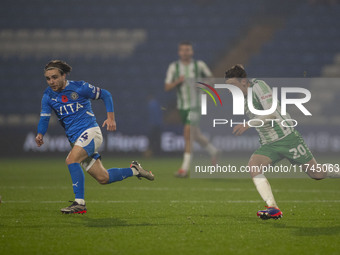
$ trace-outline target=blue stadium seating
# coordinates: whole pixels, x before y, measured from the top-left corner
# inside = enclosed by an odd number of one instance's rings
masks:
[[[163,93],[163,86],[166,70],[169,63],[177,58],[177,43],[182,40],[187,39],[194,42],[196,51],[196,57],[204,60],[211,65],[217,60],[220,53],[234,40],[239,36],[240,32],[248,23],[249,19],[247,15],[257,10],[258,6],[251,1],[230,1],[227,6],[225,1],[217,0],[212,2],[178,1],[158,1],[154,0],[141,2],[136,0],[128,1],[117,1],[101,0],[97,1],[83,0],[64,1],[54,0],[49,1],[39,0],[29,1],[20,0],[16,1],[4,1],[3,6],[0,10],[0,29],[86,29],[90,28],[97,29],[109,28],[114,29],[146,29],[148,38],[146,42],[138,46],[132,56],[128,58],[104,58],[96,57],[88,59],[84,57],[59,56],[73,65],[73,71],[70,78],[75,80],[82,79],[101,86],[110,90],[114,98],[120,129],[126,132],[136,132],[135,123],[144,123],[147,112],[146,103],[149,92],[156,95],[164,106],[175,99],[174,93],[168,94]],[[40,98],[46,85],[42,73],[43,65],[52,58],[48,56],[34,56],[30,57],[10,57],[0,59],[1,76],[5,84],[12,86],[6,89],[4,93],[6,99],[2,103],[1,113],[38,113],[40,106]],[[19,105],[12,104],[12,97],[20,98],[23,104],[31,106],[24,109]],[[146,132],[144,125],[137,129]],[[93,108],[104,109],[96,104]],[[104,118],[105,114],[99,114],[99,118]],[[26,95],[32,91],[31,96]]]
[[[113,95],[120,129],[126,132],[146,132],[145,121],[147,113],[147,98],[149,93],[155,94],[164,107],[176,98],[174,93],[166,94],[162,91],[166,70],[169,63],[177,58],[177,42],[186,39],[193,41],[196,51],[196,58],[205,60],[211,67],[219,58],[220,54],[240,37],[242,31],[251,25],[251,18],[261,11],[261,4],[271,1],[232,0],[227,2],[222,0],[208,1],[177,0],[169,1],[148,0],[144,1],[132,0],[128,1],[118,0],[75,0],[71,1],[63,0],[36,0],[30,1],[20,0],[14,1],[4,0],[0,12],[0,30],[7,29],[17,30],[22,29],[43,29],[47,30],[58,29],[144,29],[147,33],[147,40],[137,46],[133,54],[128,58],[114,57],[110,58],[77,56],[58,56],[71,64],[73,68],[70,79],[84,80],[110,90]],[[251,76],[302,76],[304,71],[314,76],[319,75],[322,65],[330,63],[335,52],[340,51],[338,42],[337,44],[339,24],[338,19],[339,5],[330,11],[325,6],[314,7],[302,3],[288,19],[285,28],[275,34],[273,40],[264,45],[259,55],[252,58],[247,67]],[[0,58],[0,73],[3,84],[7,85],[2,91],[1,114],[20,113],[38,113],[40,109],[40,101],[43,90],[46,86],[42,71],[44,64],[50,60],[53,56],[32,56],[26,57],[13,56]],[[106,116],[103,107],[97,104],[93,108],[104,111],[97,116],[102,119]],[[22,105],[30,105],[24,109],[20,105],[13,104],[12,98],[20,98]],[[135,127],[139,122],[141,126]]]
[[[285,27],[275,33],[274,38],[263,46],[259,54],[251,58],[250,62],[246,66],[250,76],[263,77],[303,77],[306,71],[307,77],[316,77],[320,76],[323,65],[331,63],[335,54],[340,51],[340,46],[339,42],[340,36],[338,32],[340,27],[339,16],[340,4],[330,6],[326,5],[312,5],[302,2],[294,12],[287,18]]]

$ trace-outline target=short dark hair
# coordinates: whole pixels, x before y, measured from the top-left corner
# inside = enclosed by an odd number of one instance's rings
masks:
[[[232,67],[225,72],[225,77],[226,79],[233,78],[247,78],[247,74],[243,66],[239,64],[237,64]]]
[[[71,66],[64,61],[60,60],[53,60],[46,64],[44,69],[45,73],[47,70],[54,69],[58,69],[61,74],[67,74],[71,72],[72,68]]]
[[[189,46],[193,46],[192,42],[187,40],[183,40],[185,41],[181,41],[178,45],[180,46],[184,45]]]

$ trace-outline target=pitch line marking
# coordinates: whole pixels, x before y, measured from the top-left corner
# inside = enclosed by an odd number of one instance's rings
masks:
[[[85,201],[88,203],[102,203],[106,204],[113,203],[164,203],[212,203],[216,204],[221,203],[221,204],[226,203],[232,203],[236,204],[241,203],[263,203],[263,201],[261,200],[223,200],[219,201],[213,200],[173,200],[168,201],[158,200],[151,200],[146,201],[134,200],[110,200],[106,201],[90,200]],[[279,201],[279,203],[340,203],[340,200],[281,200],[283,201]],[[7,201],[2,201],[2,203],[34,203],[47,204],[66,203],[66,201],[43,201],[21,200],[9,200]]]
[[[112,187],[112,186],[108,189],[123,190],[132,190],[155,191],[189,191],[187,190],[194,191],[203,191],[228,192],[233,191],[231,192],[236,192],[255,191],[255,186],[253,189],[231,188],[183,188],[161,187]],[[67,190],[73,188],[70,186],[1,186],[1,190],[12,189],[32,189],[45,190],[56,189]],[[330,193],[340,193],[340,190],[314,189],[289,189],[285,190],[277,189],[273,189],[273,192],[283,192],[288,193],[286,192],[301,193],[321,193],[325,192]],[[97,187],[88,187],[85,189],[103,189],[99,186]]]

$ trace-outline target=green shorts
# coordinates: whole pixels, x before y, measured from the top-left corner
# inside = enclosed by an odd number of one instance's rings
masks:
[[[180,109],[179,111],[182,123],[185,125],[187,124],[190,125],[198,125],[199,123],[200,118],[200,114],[199,109],[195,109],[189,110],[191,109],[185,110]]]
[[[285,158],[289,160],[291,164],[295,164],[299,165],[304,164],[311,160],[313,156],[307,145],[305,143],[300,133],[296,130],[290,134],[282,139],[269,144],[265,144],[256,150],[253,154],[257,154],[262,155],[269,157],[272,161],[273,165]]]

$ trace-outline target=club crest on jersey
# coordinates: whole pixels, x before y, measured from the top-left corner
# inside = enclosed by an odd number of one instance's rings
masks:
[[[72,100],[76,100],[80,97],[79,96],[76,92],[72,92],[71,95],[70,95]]]
[[[68,101],[68,99],[66,95],[62,95],[62,97],[61,98],[63,103],[69,102]]]

